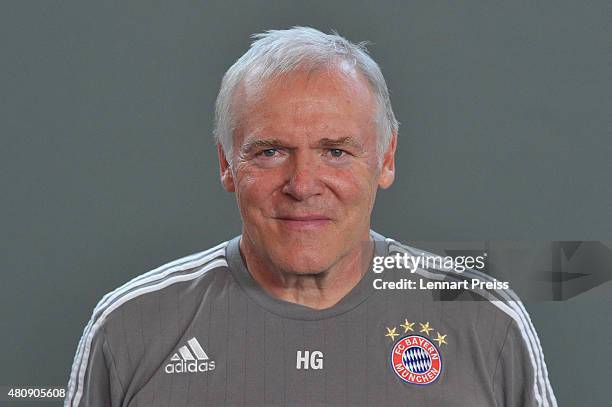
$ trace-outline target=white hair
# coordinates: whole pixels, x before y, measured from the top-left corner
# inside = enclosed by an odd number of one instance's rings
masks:
[[[224,75],[216,102],[214,135],[216,140],[222,147],[227,160],[231,165],[232,155],[233,133],[238,124],[234,114],[233,100],[239,86],[244,83],[248,76],[255,74],[257,81],[261,84],[263,80],[294,71],[299,68],[315,69],[321,67],[327,67],[339,61],[349,62],[361,74],[366,78],[375,97],[377,108],[375,120],[378,126],[378,133],[377,151],[379,159],[387,148],[393,133],[397,133],[399,124],[393,112],[386,83],[379,66],[368,54],[364,43],[354,44],[342,37],[335,31],[330,34],[326,34],[313,28],[297,26],[287,30],[271,30],[252,35],[255,40],[248,51],[231,66]]]

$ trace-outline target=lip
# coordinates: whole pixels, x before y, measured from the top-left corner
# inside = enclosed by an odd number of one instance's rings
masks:
[[[280,216],[274,218],[285,226],[294,229],[314,229],[324,227],[330,224],[332,221],[329,217],[322,215],[290,215],[288,216]]]

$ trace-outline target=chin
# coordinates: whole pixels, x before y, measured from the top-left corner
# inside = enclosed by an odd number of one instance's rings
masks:
[[[322,255],[323,251],[319,250],[292,250],[289,248],[283,251],[283,255],[278,257],[277,259],[272,259],[272,261],[285,271],[297,274],[319,274],[329,269],[334,264],[334,257],[327,255]]]

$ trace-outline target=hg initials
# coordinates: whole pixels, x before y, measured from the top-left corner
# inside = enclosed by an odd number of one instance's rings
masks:
[[[299,351],[298,349],[296,359],[296,369],[323,369],[323,353],[320,351]]]

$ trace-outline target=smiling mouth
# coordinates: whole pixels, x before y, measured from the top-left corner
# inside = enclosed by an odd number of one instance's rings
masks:
[[[332,219],[322,215],[310,215],[306,216],[285,216],[275,217],[274,219],[278,221],[285,226],[290,228],[299,229],[314,229],[324,227],[328,225],[332,222]]]

